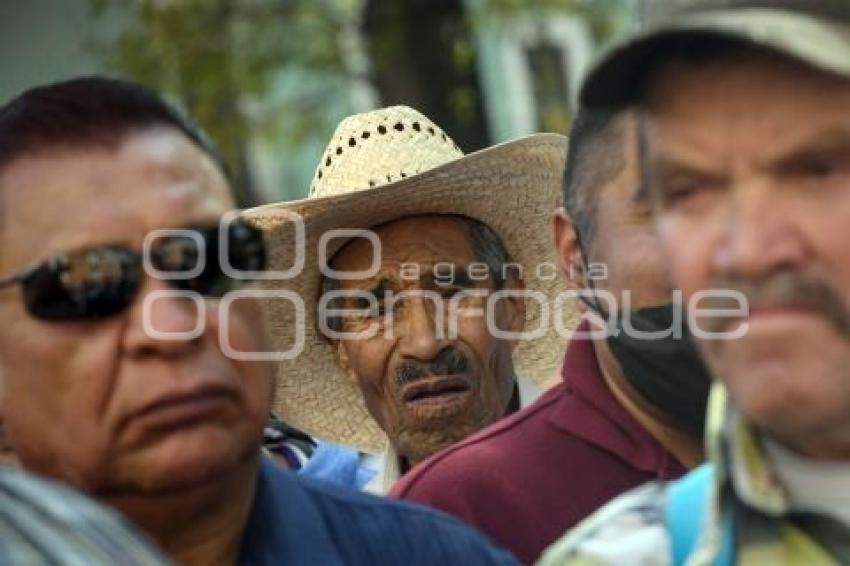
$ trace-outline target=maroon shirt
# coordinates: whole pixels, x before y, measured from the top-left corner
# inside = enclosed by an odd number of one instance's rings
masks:
[[[547,392],[535,403],[425,461],[407,474],[393,487],[390,495],[440,509],[478,528],[525,563],[531,563],[539,557],[543,550],[581,520],[622,492],[654,479],[674,479],[688,471],[619,404],[603,380],[590,340],[575,340],[570,344],[562,369],[563,382]]]

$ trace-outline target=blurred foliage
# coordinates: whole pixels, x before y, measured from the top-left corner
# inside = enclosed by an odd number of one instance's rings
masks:
[[[127,24],[114,46],[101,46],[99,52],[107,68],[154,88],[177,100],[211,134],[234,173],[242,198],[248,201],[253,191],[246,145],[251,136],[273,135],[280,140],[282,150],[297,146],[307,134],[325,119],[326,99],[339,96],[324,83],[338,84],[346,79],[337,39],[347,10],[358,9],[358,2],[351,0],[136,0],[129,2],[118,0],[90,0],[94,16],[102,17],[110,10],[124,11]],[[280,81],[282,74],[291,69],[306,69],[318,77],[316,89],[305,88],[294,98],[268,99],[272,85]]]
[[[456,74],[468,77],[468,82],[454,86],[448,94],[449,104],[461,122],[468,127],[478,121],[483,121],[482,110],[480,106],[480,99],[483,93],[478,92],[476,56],[473,40],[473,31],[468,17],[464,17],[458,24],[454,30],[448,30],[443,34],[449,43],[451,51],[451,60]]]
[[[633,28],[636,0],[465,0],[469,9],[467,15],[471,22],[471,26],[486,30],[497,37],[511,37],[512,27],[519,22],[525,26],[531,25],[539,29],[536,45],[526,45],[524,49],[531,76],[537,122],[537,128],[543,131],[568,133],[572,120],[572,110],[569,103],[570,95],[576,86],[568,82],[572,77],[573,65],[583,65],[588,62],[583,58],[575,59],[568,52],[565,65],[561,44],[552,37],[547,37],[547,23],[554,21],[575,18],[583,21],[586,25],[591,50],[596,50],[618,39]]]
[[[371,80],[379,91],[383,104],[406,104],[417,108],[450,132],[454,140],[463,149],[469,151],[489,145],[490,141],[484,116],[473,29],[462,0],[407,0],[399,1],[373,0],[367,3],[363,16],[365,40],[372,61]]]
[[[618,31],[625,5],[632,0],[455,0],[445,1],[410,0],[89,0],[93,14],[105,21],[125,21],[118,39],[108,45],[96,45],[95,54],[107,69],[152,87],[181,104],[214,139],[234,174],[235,186],[242,206],[257,200],[249,143],[258,141],[282,154],[281,163],[292,154],[305,161],[313,158],[310,148],[330,133],[340,118],[351,110],[350,90],[355,79],[351,73],[365,73],[368,69],[353,70],[340,45],[367,8],[387,13],[391,20],[366,38],[371,59],[371,81],[385,96],[394,97],[387,84],[392,79],[399,87],[396,96],[429,106],[427,89],[444,89],[434,112],[439,120],[442,104],[454,115],[459,127],[485,139],[472,30],[482,18],[507,24],[514,13],[545,18],[554,11],[576,13],[586,18],[597,41],[605,41]],[[428,15],[450,9],[460,12],[460,17],[439,22]],[[279,179],[275,182],[303,184],[303,179]],[[432,56],[447,47],[448,60]],[[286,194],[286,188],[276,187],[267,195]],[[407,69],[411,76],[394,76]],[[427,12],[411,12],[416,5]]]
[[[528,61],[532,71],[533,88],[539,129],[543,131],[568,133],[572,118],[567,100],[569,96],[562,65],[562,53],[557,47],[542,43],[529,49],[528,56]]]
[[[587,21],[595,42],[599,44],[604,44],[623,31],[623,24],[632,18],[634,0],[483,0],[481,4],[482,9],[477,12],[476,17],[483,18],[501,17],[519,14],[537,13],[542,19],[552,12],[573,13],[581,16]]]

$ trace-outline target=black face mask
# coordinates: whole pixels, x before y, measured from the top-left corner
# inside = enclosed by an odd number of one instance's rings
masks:
[[[613,325],[618,335],[608,337],[607,342],[612,352],[622,367],[624,376],[632,388],[648,403],[692,435],[702,437],[711,378],[695,347],[686,324],[682,324],[681,338],[677,338],[675,332],[670,331],[674,321],[674,304],[629,310],[629,332],[623,327],[626,317],[622,312]],[[632,335],[634,330],[642,332],[664,332],[664,338],[648,339]],[[604,317],[608,318],[597,305],[588,305]]]

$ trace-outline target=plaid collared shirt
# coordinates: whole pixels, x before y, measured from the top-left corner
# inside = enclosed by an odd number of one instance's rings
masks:
[[[758,434],[727,399],[725,389],[715,384],[709,405],[707,443],[709,459],[714,471],[711,498],[702,522],[706,526],[697,538],[697,542],[687,561],[690,566],[712,565],[721,548],[723,528],[721,517],[733,517],[735,550],[735,563],[747,566],[770,564],[817,565],[850,564],[850,531],[845,525],[825,516],[793,511],[786,491],[766,456]],[[665,521],[665,501],[670,484],[653,482],[625,494],[605,506],[548,549],[539,563],[544,566],[568,564],[577,565],[651,564],[661,566],[672,564],[671,539]]]

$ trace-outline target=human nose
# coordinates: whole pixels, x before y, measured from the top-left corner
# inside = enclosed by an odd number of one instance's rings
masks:
[[[166,282],[147,276],[143,285],[130,308],[127,329],[124,336],[124,347],[126,352],[133,357],[172,357],[185,354],[198,347],[207,331],[208,307],[199,295],[189,292],[177,290]]]
[[[400,325],[402,334],[399,338],[399,351],[403,356],[425,362],[433,359],[446,345],[446,341],[443,335],[441,322],[439,316],[441,312],[435,306],[429,297],[418,297],[407,299],[404,311],[404,324]]]
[[[761,279],[778,269],[798,265],[805,261],[808,252],[805,241],[795,221],[796,216],[782,197],[766,183],[754,184],[739,190],[737,197],[733,199],[727,212],[722,234],[714,255],[714,263],[717,272],[726,276],[745,279]]]

